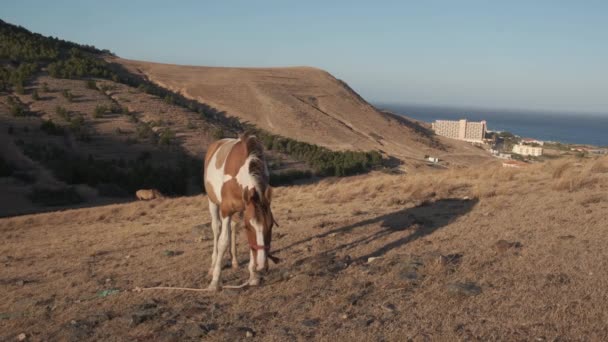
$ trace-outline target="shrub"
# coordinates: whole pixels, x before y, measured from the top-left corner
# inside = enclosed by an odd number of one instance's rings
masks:
[[[46,93],[50,92],[50,90],[47,83],[45,81],[42,85],[42,91]]]
[[[166,146],[171,145],[172,142],[175,137],[175,134],[171,129],[167,128],[161,132],[158,143],[160,145],[164,145]]]
[[[55,109],[56,114],[58,115],[65,120],[69,122],[70,120],[70,115],[68,111],[64,107],[60,106],[56,106]]]
[[[101,118],[106,111],[107,111],[107,107],[103,105],[97,105],[95,108],[93,115],[94,118]]]
[[[9,109],[10,113],[15,117],[22,117],[26,116],[26,112],[23,107],[20,104],[16,103],[15,103],[11,105],[10,104]]]
[[[17,94],[24,94],[25,91],[22,83],[20,82],[15,85],[14,89]]]
[[[153,131],[151,126],[147,123],[142,123],[138,125],[137,130],[137,137],[140,139],[148,139],[155,138],[156,136],[155,132]]]
[[[32,98],[34,101],[38,101],[40,98],[37,90],[35,88],[32,92]]]
[[[215,128],[212,133],[212,137],[217,140],[222,139],[225,137],[225,134],[223,129],[219,128]]]
[[[83,198],[77,193],[74,187],[68,187],[57,189],[45,188],[41,188],[37,187],[32,190],[28,195],[28,197],[32,202],[46,206],[59,206],[70,205],[79,203],[83,202]]]
[[[313,176],[311,170],[288,170],[290,171],[285,171],[278,173],[271,173],[270,178],[270,185],[275,186],[288,185],[292,183],[297,180],[310,178]]]
[[[12,175],[15,169],[15,167],[10,163],[6,161],[2,158],[0,156],[0,177],[8,177]]]
[[[112,183],[132,194],[136,189],[153,187],[159,189],[162,193],[182,195],[186,193],[187,188],[193,177],[200,182],[200,169],[201,161],[185,157],[176,164],[169,166],[157,166],[153,164],[149,153],[142,153],[141,157],[131,161],[117,160],[103,160],[97,159],[90,155],[86,158],[81,156],[68,154],[66,150],[51,144],[24,143],[20,145],[27,156],[45,165],[52,171],[56,178],[70,184],[87,184],[93,187],[106,183]]]
[[[95,80],[90,79],[86,81],[86,86],[88,89],[97,90],[98,90],[97,85]]]
[[[67,99],[69,103],[73,101],[73,95],[69,90],[65,89],[62,92],[63,97]]]
[[[65,133],[64,129],[60,126],[54,124],[52,120],[47,120],[49,121],[43,121],[41,125],[40,124],[40,129],[50,135],[62,135]]]

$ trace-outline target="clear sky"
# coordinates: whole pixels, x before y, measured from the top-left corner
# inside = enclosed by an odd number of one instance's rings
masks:
[[[325,69],[346,82],[371,102],[405,103],[499,108],[544,109],[561,111],[608,113],[608,1],[545,1],[539,0],[477,1],[457,0],[435,1],[250,1],[113,1],[51,1],[3,0],[0,16],[3,20],[24,26],[32,31],[106,48],[125,58],[180,64],[222,66],[281,66],[308,65]]]

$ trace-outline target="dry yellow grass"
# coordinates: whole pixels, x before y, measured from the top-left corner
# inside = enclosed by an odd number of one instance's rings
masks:
[[[598,172],[597,165],[605,160],[578,160],[555,176],[562,163],[538,165],[511,171],[492,164],[479,169],[440,171],[410,175],[373,174],[341,179],[328,179],[315,184],[275,189],[274,213],[281,226],[274,231],[273,249],[284,262],[271,268],[262,287],[214,294],[167,292],[130,293],[135,286],[206,286],[211,243],[209,227],[193,231],[193,227],[210,222],[204,195],[0,219],[1,251],[0,340],[11,340],[23,332],[32,340],[241,340],[250,329],[257,339],[276,341],[313,339],[322,340],[606,340],[608,336],[606,302],[608,223],[608,173]],[[245,267],[237,272],[226,268],[225,281],[233,285],[248,277]],[[591,183],[580,183],[577,172],[588,172],[596,179]],[[555,186],[574,177],[578,188]],[[239,258],[244,264],[247,260],[240,240]],[[195,243],[202,232],[203,242]]]

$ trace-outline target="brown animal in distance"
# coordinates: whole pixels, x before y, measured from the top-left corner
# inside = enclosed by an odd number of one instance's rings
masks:
[[[164,197],[161,192],[155,189],[141,189],[135,192],[135,194],[138,200],[147,200],[160,199],[164,198]]]

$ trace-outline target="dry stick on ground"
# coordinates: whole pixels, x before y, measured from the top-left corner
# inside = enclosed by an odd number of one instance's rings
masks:
[[[211,291],[210,289],[206,288],[201,289],[199,288],[194,288],[172,287],[149,287],[145,288],[137,287],[132,291],[137,292],[141,292],[145,290],[178,290],[182,291],[201,292],[207,292]],[[222,286],[222,289],[240,289],[245,287],[249,285],[249,284],[250,283],[246,282],[240,285],[228,285]]]

